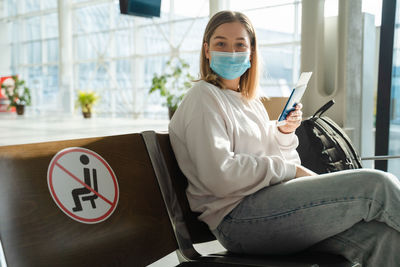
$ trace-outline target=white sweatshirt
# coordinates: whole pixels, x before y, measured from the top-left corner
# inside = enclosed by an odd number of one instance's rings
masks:
[[[295,178],[296,164],[301,164],[296,148],[299,142],[295,134],[283,134],[277,129],[275,121],[269,121],[268,115],[261,101],[257,99],[249,100],[242,98],[241,94],[232,90],[221,89],[204,81],[199,81],[191,88],[171,120],[169,127],[170,140],[180,168],[188,179],[188,187],[186,191],[191,210],[203,213],[198,218],[208,224],[211,230],[215,229],[225,216],[238,205],[243,198],[267,186]]]

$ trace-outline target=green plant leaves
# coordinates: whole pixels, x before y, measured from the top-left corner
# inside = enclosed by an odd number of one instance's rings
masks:
[[[191,82],[194,78],[189,72],[190,65],[180,58],[175,60],[169,60],[166,64],[166,73],[159,75],[155,73],[152,79],[152,84],[149,93],[159,92],[160,96],[162,96],[166,101],[165,105],[171,109],[176,109],[182,100],[188,89],[192,86]]]
[[[76,102],[76,106],[82,107],[81,108],[83,113],[84,112],[88,112],[90,113],[94,104],[98,101],[100,97],[99,96],[96,92],[90,91],[78,91]]]

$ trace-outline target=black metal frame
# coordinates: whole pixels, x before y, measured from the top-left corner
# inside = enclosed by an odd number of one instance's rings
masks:
[[[206,255],[199,254],[194,247],[188,226],[185,220],[181,204],[178,200],[177,193],[171,179],[176,177],[171,177],[158,139],[157,135],[168,135],[168,133],[157,133],[153,131],[146,131],[141,133],[155,173],[166,206],[179,248],[176,252],[181,263],[178,267],[185,266],[205,266],[209,267],[220,266],[259,266],[282,267],[304,267],[309,266],[334,267],[354,267],[359,265],[350,262],[340,256],[319,252],[306,252],[293,255],[267,256],[245,255],[235,254],[228,252],[215,253]]]
[[[396,0],[383,0],[382,9],[382,18],[380,38],[379,64],[378,83],[377,109],[376,120],[375,155],[379,156],[388,155],[390,116],[391,87],[392,81],[393,48],[396,8]],[[382,170],[387,171],[387,160],[380,161],[375,161],[375,168]]]

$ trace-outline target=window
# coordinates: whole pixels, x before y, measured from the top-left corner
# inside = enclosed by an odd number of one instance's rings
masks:
[[[162,6],[161,17],[152,19],[120,15],[118,1],[104,2],[93,1],[89,4],[74,6],[74,19],[73,17],[75,90],[95,90],[102,96],[100,103],[96,107],[97,113],[102,116],[137,117],[142,116],[150,118],[167,118],[167,109],[160,104],[165,101],[155,94],[148,95],[153,74],[162,72],[165,64],[174,53],[188,61],[193,68],[193,73],[198,73],[198,56],[200,49],[199,41],[208,18],[208,1],[206,0],[190,3],[190,10],[197,10],[193,14],[182,8],[188,5],[188,1],[178,0],[172,1],[162,0]]]
[[[101,95],[101,99],[95,109],[97,116],[168,118],[167,109],[161,104],[165,101],[157,94],[148,94],[154,73],[163,73],[166,62],[172,57],[178,56],[189,63],[192,75],[197,77],[199,70],[199,57],[202,36],[209,17],[209,0],[192,1],[182,0],[162,0],[161,17],[152,19],[121,15],[119,9],[119,0],[69,0],[72,28],[69,44],[59,44],[59,36],[57,0],[17,0],[5,0],[4,16],[7,26],[8,37],[11,53],[11,74],[19,74],[26,80],[33,93],[33,109],[39,111],[54,111],[63,112],[62,98],[66,95],[59,88],[60,45],[72,47],[73,55],[70,64],[72,69],[73,99],[78,90],[95,90]],[[247,2],[232,0],[225,2],[230,9],[241,11],[250,17],[257,31],[261,56],[264,63],[261,84],[264,93],[270,96],[278,96],[287,95],[299,76],[300,46],[300,27],[301,1],[290,0],[256,1]]]
[[[300,49],[301,27],[301,2],[292,0],[258,1],[248,1],[230,0],[230,9],[240,11],[246,14],[252,22],[256,30],[260,52],[262,57],[263,71],[261,78],[261,88],[264,95],[271,96],[289,96],[291,89],[297,81],[300,75]]]
[[[51,0],[33,1],[35,0],[19,1],[17,5],[15,0],[6,1],[5,10],[9,11],[7,19],[8,38],[11,52],[11,65],[10,74],[16,74],[23,78],[32,91],[33,103],[34,107],[39,110],[57,109],[58,83],[58,16],[56,12],[57,0]]]

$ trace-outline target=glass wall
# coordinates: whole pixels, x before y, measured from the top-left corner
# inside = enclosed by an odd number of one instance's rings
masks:
[[[57,0],[27,1],[15,1],[11,0],[5,3],[5,16],[7,19],[8,37],[11,53],[11,65],[10,74],[16,74],[26,80],[28,86],[33,90],[32,94],[33,106],[38,109],[55,109],[58,92],[58,53],[59,49],[58,36],[58,27]]]
[[[259,43],[259,47],[262,57],[263,69],[263,73],[261,77],[261,87],[264,94],[268,96],[289,96],[291,90],[299,77],[300,63],[301,14],[301,1],[290,0],[270,1],[250,1],[230,0],[230,10],[239,10],[246,14],[250,19],[256,29],[257,36]]]
[[[199,64],[199,56],[202,36],[209,17],[209,0],[190,1],[184,0],[162,0],[161,17],[152,19],[124,15],[120,15],[119,0],[74,0],[69,2],[72,26],[71,44],[59,44],[59,36],[57,0],[18,0],[5,0],[5,8],[3,16],[7,20],[8,37],[11,50],[11,69],[9,74],[17,74],[26,80],[33,93],[33,110],[40,112],[58,111],[62,112],[60,103],[62,94],[59,89],[59,62],[60,46],[72,45],[73,57],[70,62],[73,66],[73,90],[74,98],[78,90],[94,90],[102,96],[96,108],[96,116],[148,118],[167,118],[167,108],[162,105],[164,101],[158,94],[148,94],[154,73],[160,74],[164,72],[166,62],[174,57],[179,57],[189,63],[191,75],[198,78]],[[226,2],[229,9],[241,11],[248,15],[256,28],[263,65],[261,85],[264,94],[271,96],[287,95],[299,76],[301,1],[287,0],[265,1],[244,1],[232,0]]]
[[[192,67],[192,73],[198,73],[198,58],[201,36],[208,18],[208,0],[191,2],[188,8],[188,1],[180,0],[169,1],[162,0],[161,18],[143,18],[124,15],[120,14],[119,1],[100,2],[92,0],[88,3],[75,5],[73,10],[74,60],[74,78],[75,90],[95,90],[101,95],[101,101],[96,107],[97,115],[104,116],[162,118],[167,118],[167,109],[163,106],[164,100],[158,94],[148,94],[154,73],[161,74],[165,69],[165,65],[168,60],[175,56],[185,59]],[[197,12],[187,12],[191,10]]]

